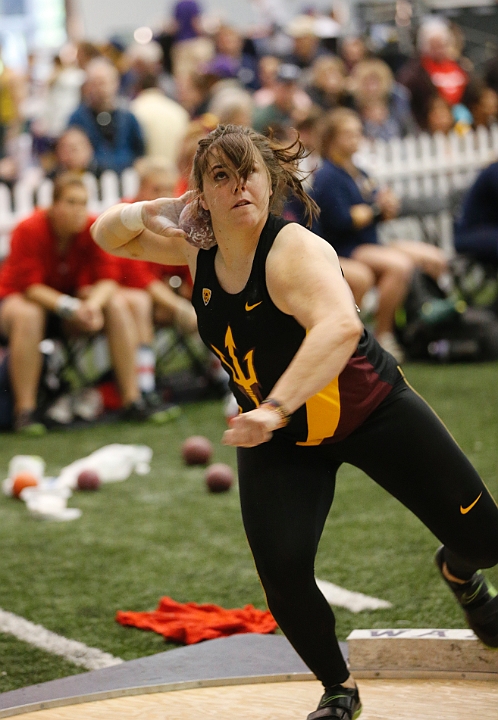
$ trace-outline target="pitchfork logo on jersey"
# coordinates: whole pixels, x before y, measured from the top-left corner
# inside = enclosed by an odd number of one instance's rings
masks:
[[[212,294],[212,293],[211,289],[207,288],[203,288],[202,292],[202,296],[203,300],[205,306],[207,306],[210,301]]]
[[[246,368],[246,374],[242,368],[242,365],[237,356],[237,348],[234,341],[231,328],[228,324],[225,340],[225,346],[228,356],[211,344],[212,349],[218,356],[223,364],[231,373],[234,382],[238,387],[242,393],[258,407],[262,400],[261,386],[258,380],[253,361],[254,353],[254,349],[250,350],[243,358]]]

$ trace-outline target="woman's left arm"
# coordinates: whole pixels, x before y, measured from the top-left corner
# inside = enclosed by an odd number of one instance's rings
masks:
[[[300,226],[292,224],[282,228],[267,258],[266,273],[268,290],[275,305],[283,312],[293,316],[306,330],[306,337],[292,361],[270,393],[270,397],[291,414],[338,376],[355,350],[363,331],[350,289],[342,275],[337,255],[328,243]],[[238,416],[232,420],[230,428],[224,435],[224,443],[249,447],[270,440],[272,431],[283,425],[280,416],[272,407],[265,406]]]

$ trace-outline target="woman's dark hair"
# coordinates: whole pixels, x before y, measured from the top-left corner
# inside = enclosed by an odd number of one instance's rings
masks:
[[[260,156],[267,171],[272,192],[268,209],[277,214],[281,213],[289,190],[303,203],[308,226],[319,212],[318,206],[303,188],[304,177],[298,166],[299,161],[309,154],[297,135],[296,140],[286,147],[272,138],[259,134],[250,128],[234,125],[220,125],[199,142],[193,165],[191,180],[194,190],[201,193],[203,189],[203,177],[208,167],[209,157],[214,150],[220,151],[235,169],[239,178],[247,178]]]
[[[488,87],[482,78],[475,76],[470,79],[467,85],[462,96],[461,102],[470,110],[479,104],[485,91],[486,91]]]

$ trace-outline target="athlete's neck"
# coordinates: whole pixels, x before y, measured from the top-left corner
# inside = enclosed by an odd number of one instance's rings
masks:
[[[214,227],[215,235],[218,242],[218,247],[215,262],[215,267],[218,280],[225,291],[234,294],[243,290],[246,285],[250,275],[255,254],[264,223],[254,227],[250,232],[232,231],[228,238]]]
[[[238,268],[247,264],[248,258],[252,262],[259,240],[262,231],[266,223],[267,217],[264,217],[256,224],[250,227],[244,227],[238,228],[232,224],[228,225],[213,223],[213,228],[218,246],[218,251],[224,265],[228,271],[236,271]]]

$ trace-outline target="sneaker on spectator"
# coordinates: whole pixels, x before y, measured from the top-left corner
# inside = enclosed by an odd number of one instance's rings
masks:
[[[93,387],[86,388],[82,388],[73,395],[73,409],[75,416],[79,417],[84,420],[89,421],[94,420],[102,414],[104,410],[104,405],[102,395],[98,389]]]
[[[73,421],[74,417],[71,394],[67,393],[58,397],[52,404],[45,413],[45,418],[47,422],[49,421],[58,425],[68,425]]]
[[[14,432],[28,436],[37,437],[44,435],[48,430],[45,425],[37,420],[34,411],[25,410],[15,414],[14,425]]]
[[[405,354],[402,348],[397,341],[393,333],[389,332],[379,334],[376,339],[381,347],[392,355],[398,363],[402,364],[405,360]]]
[[[121,420],[128,422],[149,422],[157,424],[163,424],[178,417],[181,411],[178,405],[170,405],[162,403],[160,407],[157,406],[153,407],[141,396],[139,400],[134,401],[123,408],[120,416]]]

